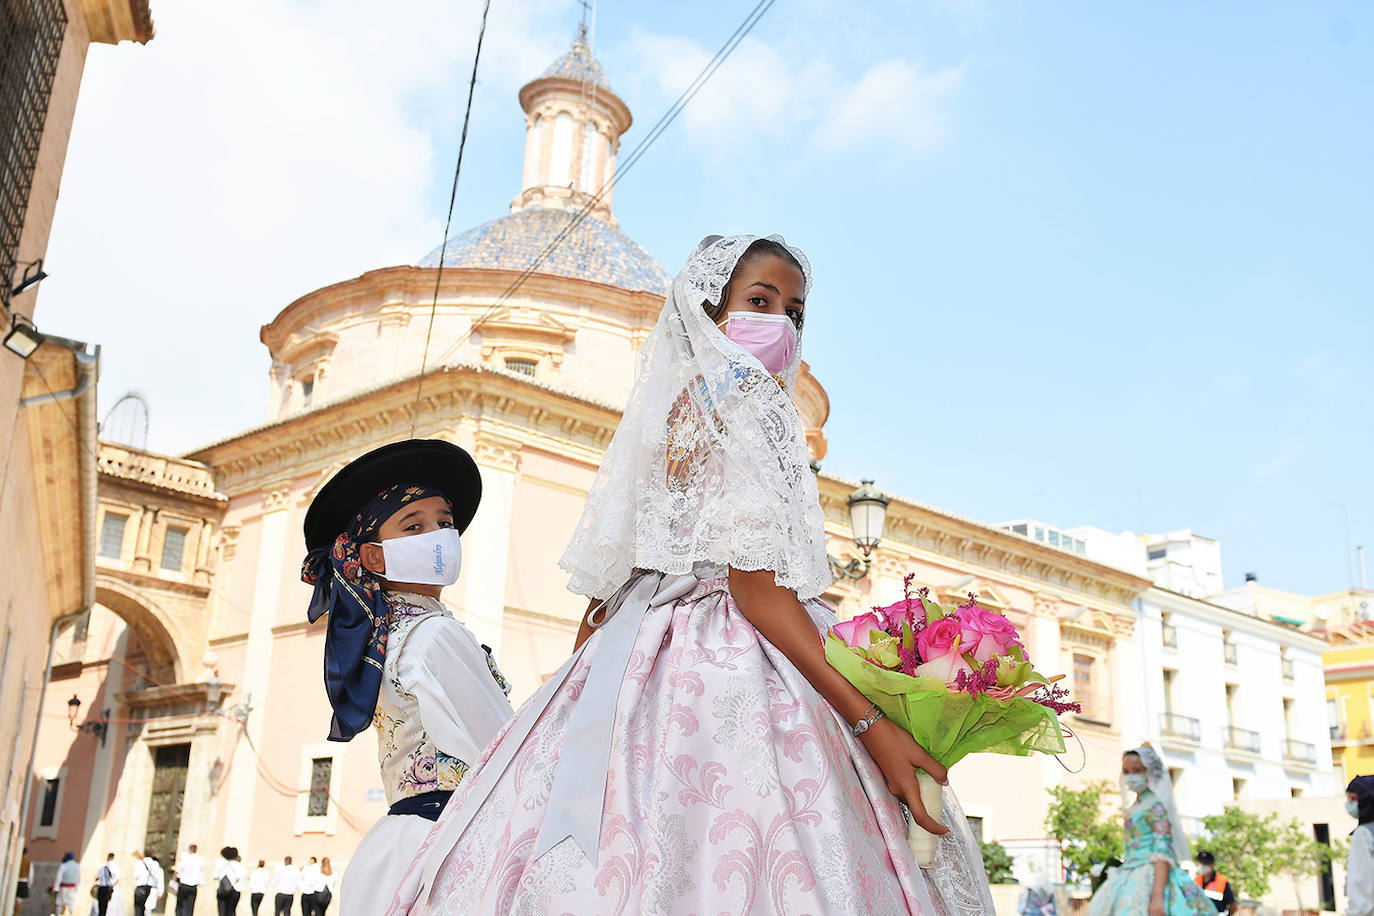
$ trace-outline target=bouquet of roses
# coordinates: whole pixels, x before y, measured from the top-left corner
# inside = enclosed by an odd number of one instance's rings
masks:
[[[1066,749],[1057,714],[1080,709],[1068,700],[1068,692],[1034,670],[1014,626],[1002,615],[977,606],[975,595],[950,612],[929,599],[928,588],[912,594],[910,574],[905,581],[904,600],[834,626],[825,639],[826,659],[890,719],[909,732],[938,762],[948,768],[971,752],[988,752],[1024,756],[1034,753],[1059,754]],[[907,841],[922,868],[933,864],[937,838],[911,821]],[[918,774],[922,800],[932,818],[942,816],[941,787],[924,771]]]

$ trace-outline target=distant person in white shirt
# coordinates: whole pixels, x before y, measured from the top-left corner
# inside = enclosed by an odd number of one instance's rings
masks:
[[[156,906],[164,889],[164,880],[161,865],[150,849],[142,853],[136,852],[132,854],[136,861],[131,872],[131,881],[134,886],[134,916],[144,916]]]
[[[98,870],[95,883],[96,898],[95,899],[97,916],[107,916],[110,903],[120,879],[119,869],[115,861],[115,854],[112,852],[107,855],[106,863]]]
[[[314,916],[317,910],[316,905],[316,896],[323,886],[321,870],[316,857],[311,856],[301,870],[300,899],[302,916]]]
[[[322,857],[321,862],[321,888],[316,897],[316,913],[320,916],[324,916],[332,900],[337,884],[337,879],[333,872],[329,857]]]
[[[178,884],[175,916],[192,916],[199,886],[203,879],[203,861],[197,853],[197,844],[190,844],[186,852],[177,862],[174,867],[174,876]]]
[[[220,856],[211,878],[215,883],[215,892],[219,916],[235,916],[236,908],[246,884],[246,870],[242,864],[237,848],[230,846],[226,846],[220,850]]]
[[[264,860],[260,859],[257,865],[248,876],[248,888],[250,896],[250,909],[252,916],[259,916],[259,908],[267,891],[269,883],[269,873]]]
[[[278,868],[274,876],[274,916],[290,916],[293,905],[295,895],[299,890],[301,882],[301,867],[292,865],[292,856],[286,856],[283,861],[283,865]]]
[[[52,888],[54,899],[54,916],[75,916],[75,906],[76,890],[80,883],[80,867],[73,852],[66,852],[57,871]]]

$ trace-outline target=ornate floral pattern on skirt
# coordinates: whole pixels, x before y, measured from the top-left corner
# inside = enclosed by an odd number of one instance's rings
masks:
[[[574,842],[566,839],[537,861],[529,858],[541,826],[567,724],[595,658],[595,636],[437,872],[433,892],[408,911],[433,833],[402,883],[392,913],[485,914],[796,914],[991,913],[984,872],[966,832],[943,841],[935,879],[929,882],[907,851],[903,816],[871,759],[805,678],[747,622],[719,579],[701,582],[688,598],[647,611],[619,695],[597,864],[588,861]],[[450,800],[448,814],[484,782],[480,762]],[[806,603],[819,628],[834,618],[820,602]],[[482,756],[485,761],[512,728],[509,724]],[[512,722],[532,712],[528,703]]]

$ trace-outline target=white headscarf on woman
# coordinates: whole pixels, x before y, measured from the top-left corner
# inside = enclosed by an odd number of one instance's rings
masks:
[[[1124,752],[1138,756],[1146,768],[1147,788],[1167,810],[1170,824],[1175,864],[1183,866],[1191,860],[1191,852],[1175,802],[1172,783],[1168,770],[1158,753],[1147,744]],[[1125,785],[1123,773],[1122,787],[1123,797],[1129,797]],[[1123,810],[1128,809],[1129,805],[1123,805]]]
[[[803,599],[817,596],[831,581],[825,550],[823,515],[799,416],[789,394],[800,365],[800,328],[795,353],[776,381],[753,355],[723,335],[706,313],[704,304],[717,305],[738,261],[758,236],[710,237],[703,240],[671,285],[660,319],[641,349],[639,373],[622,418],[589,494],[583,516],[559,565],[570,574],[569,590],[593,597],[608,597],[638,568],[683,575],[699,560],[749,570],[771,569],[779,585],[792,589]],[[812,283],[806,256],[775,235],[768,238],[785,247],[801,266],[806,294]]]

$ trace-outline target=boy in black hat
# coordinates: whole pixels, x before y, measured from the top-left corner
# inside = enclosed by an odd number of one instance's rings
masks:
[[[329,740],[349,741],[370,723],[379,731],[379,762],[390,811],[366,834],[343,876],[339,916],[383,913],[404,873],[450,795],[488,741],[512,715],[507,684],[487,652],[465,626],[453,618],[440,599],[442,588],[457,581],[461,557],[460,535],[472,519],[480,500],[481,480],[475,464],[465,450],[440,440],[410,440],[381,447],[351,462],[323,487],[306,513],[305,538],[309,550],[301,578],[315,587],[308,614],[311,623],[329,614],[325,651],[325,686],[333,711]]]

